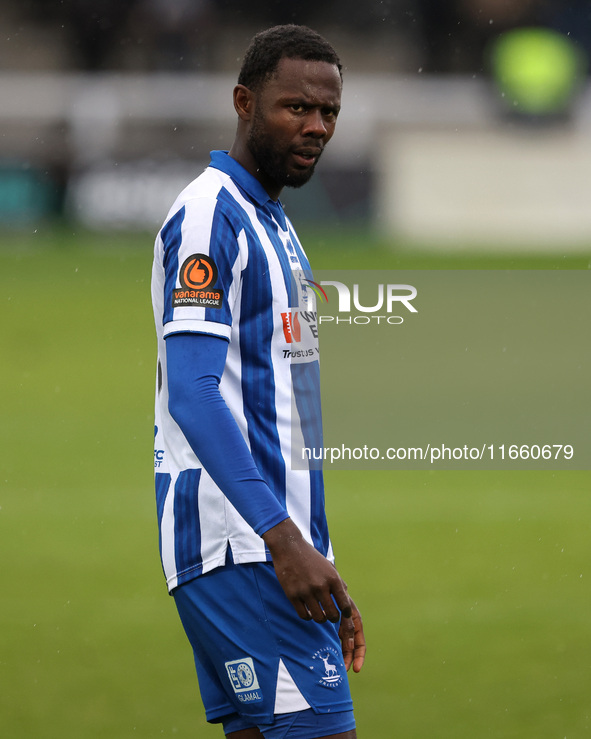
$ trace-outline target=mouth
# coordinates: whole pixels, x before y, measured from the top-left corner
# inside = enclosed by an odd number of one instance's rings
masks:
[[[309,147],[296,150],[292,152],[293,157],[297,165],[305,168],[313,166],[317,161],[322,153],[322,149],[315,147]]]

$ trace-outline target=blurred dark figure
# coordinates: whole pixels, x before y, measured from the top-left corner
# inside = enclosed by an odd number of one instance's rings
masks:
[[[65,0],[60,5],[62,16],[70,34],[75,66],[88,71],[97,71],[117,67],[123,51],[122,47],[129,43],[128,24],[129,13],[134,0]]]
[[[322,2],[314,0],[269,0],[215,0],[215,4],[226,25],[246,25],[262,29],[273,25],[293,23],[315,27],[319,20],[328,16],[338,24],[341,24],[341,6],[344,0],[326,0]]]
[[[541,24],[550,0],[452,0],[445,2],[438,0],[418,0],[422,22],[422,38],[421,49],[422,67],[425,72],[462,73],[479,73],[485,70],[485,50],[492,39],[507,30],[520,26]],[[558,2],[551,2],[554,6]]]
[[[175,71],[200,68],[211,69],[215,58],[216,36],[218,15],[215,0],[136,0],[131,16],[132,32],[137,44],[137,50],[141,49],[144,63],[147,68]]]
[[[547,0],[542,6],[542,19],[545,25],[567,35],[581,47],[586,53],[589,59],[591,56],[591,3],[587,0],[570,0],[566,2],[558,0]]]

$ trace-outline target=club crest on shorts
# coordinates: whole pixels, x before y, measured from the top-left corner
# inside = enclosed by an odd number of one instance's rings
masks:
[[[242,703],[252,703],[261,702],[263,698],[252,658],[246,657],[224,663],[233,689],[238,699]]]
[[[336,687],[341,684],[343,680],[344,666],[340,656],[336,650],[332,647],[326,647],[315,652],[312,657],[313,663],[310,668],[318,677],[318,684],[331,688]]]

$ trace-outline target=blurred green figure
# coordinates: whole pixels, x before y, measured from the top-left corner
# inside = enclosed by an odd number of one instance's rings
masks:
[[[513,29],[504,33],[493,42],[490,53],[492,74],[507,106],[517,114],[536,117],[561,116],[568,112],[581,83],[586,67],[586,57],[580,47],[567,36],[551,29],[540,27]]]

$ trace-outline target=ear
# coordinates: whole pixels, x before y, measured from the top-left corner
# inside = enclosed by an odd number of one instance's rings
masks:
[[[239,84],[234,88],[233,95],[234,107],[240,119],[244,121],[250,121],[253,112],[255,96],[253,92],[248,88],[241,84]]]

